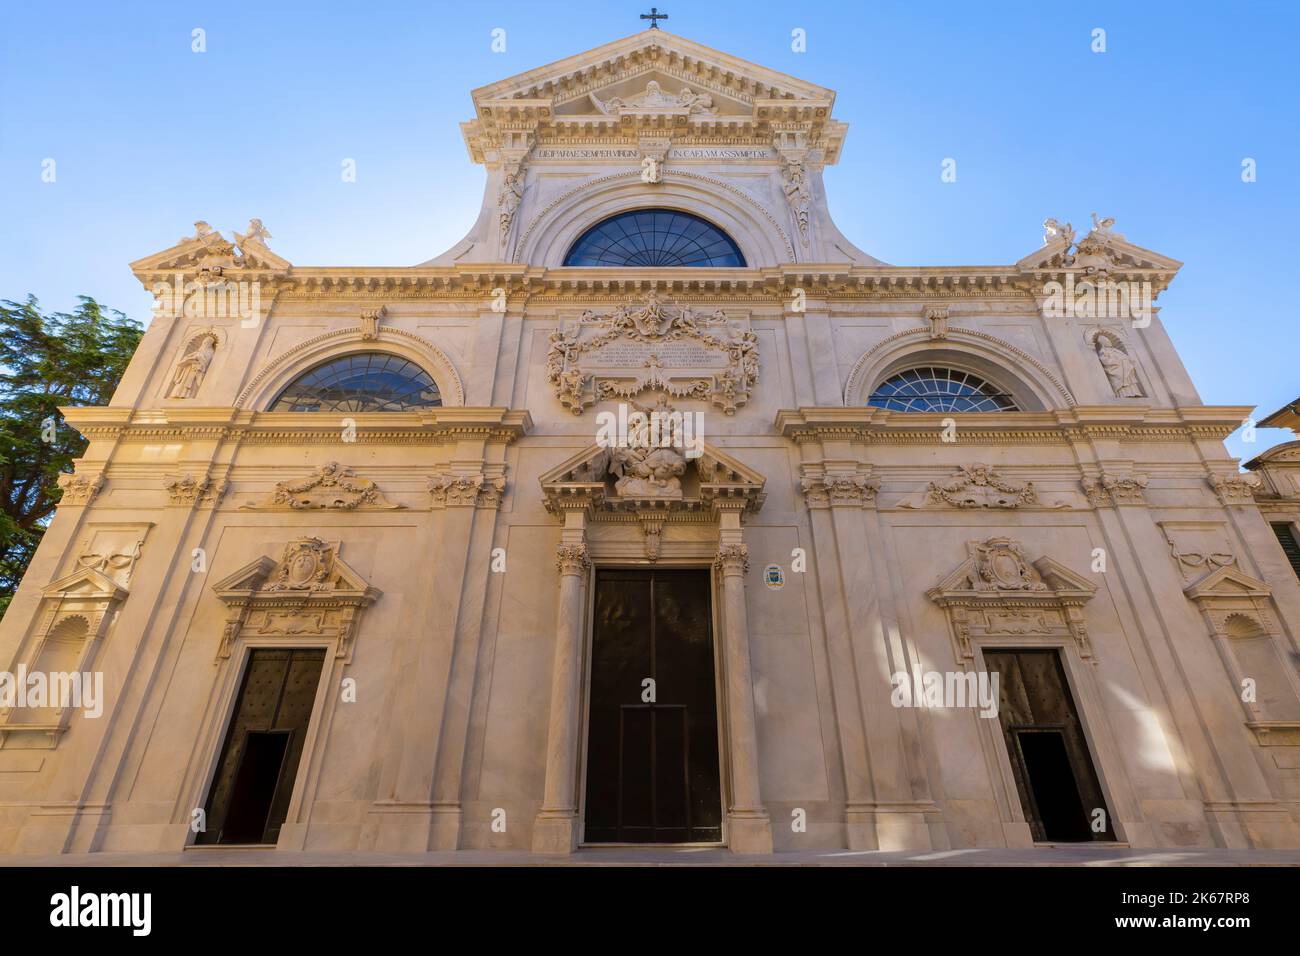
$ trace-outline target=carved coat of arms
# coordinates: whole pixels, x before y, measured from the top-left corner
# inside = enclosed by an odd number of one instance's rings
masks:
[[[561,402],[576,415],[595,402],[612,398],[629,398],[648,390],[658,390],[677,398],[707,399],[730,415],[746,402],[760,372],[757,333],[729,319],[721,309],[707,315],[664,301],[652,290],[643,299],[623,304],[608,314],[584,313],[577,322],[552,332],[547,360],[547,376]]]

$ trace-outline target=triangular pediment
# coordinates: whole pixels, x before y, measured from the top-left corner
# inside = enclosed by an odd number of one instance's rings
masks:
[[[245,233],[233,232],[233,242],[203,221],[195,222],[195,235],[183,237],[171,247],[132,262],[129,266],[138,277],[164,271],[197,272],[203,271],[213,276],[241,270],[268,270],[281,273],[292,268],[291,263],[271,251],[265,243],[270,237],[259,220],[253,219]]]
[[[213,591],[224,597],[231,594],[253,592],[260,588],[276,565],[276,561],[270,557],[262,556],[242,567],[230,575],[212,585]]]
[[[1150,270],[1173,273],[1178,271],[1184,264],[1180,261],[1134,244],[1110,228],[1113,219],[1105,220],[1075,242],[1076,234],[1070,223],[1060,224],[1050,218],[1044,225],[1048,232],[1043,245],[1018,261],[1015,266],[1025,271],[1054,270],[1085,272],[1131,270]]]
[[[1051,601],[1076,602],[1086,601],[1097,591],[1097,584],[1045,554],[1030,562],[1019,542],[1000,536],[983,542],[973,541],[967,543],[968,557],[927,592],[933,600],[961,598],[977,595],[987,600],[998,601],[1012,594],[1020,598],[1039,598]]]
[[[129,592],[104,574],[94,568],[84,567],[49,584],[42,591],[44,597],[53,597],[65,599],[85,598],[112,599],[124,599]]]
[[[1208,574],[1198,581],[1186,587],[1184,591],[1188,598],[1194,601],[1209,598],[1261,598],[1271,595],[1271,589],[1268,584],[1243,572],[1232,566],[1225,566]]]
[[[214,584],[211,589],[227,604],[236,605],[271,601],[352,598],[368,603],[379,596],[379,592],[340,557],[338,544],[311,537],[305,537],[289,542],[279,560],[266,556],[260,556]]]
[[[594,93],[602,101],[615,96],[625,99],[643,92],[650,79],[656,81],[668,94],[678,94],[682,86],[713,97],[720,113],[751,112],[756,100],[776,99],[825,100],[829,108],[835,96],[832,91],[661,30],[647,30],[473,90],[472,96],[481,113],[484,104],[501,100],[547,101],[557,113],[582,113],[591,106],[589,95]]]

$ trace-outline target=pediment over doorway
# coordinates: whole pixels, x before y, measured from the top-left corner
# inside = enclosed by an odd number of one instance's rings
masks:
[[[653,563],[659,559],[667,525],[708,523],[737,527],[744,515],[758,511],[763,504],[765,477],[744,463],[703,441],[693,447],[700,453],[687,456],[675,448],[593,445],[540,476],[547,510],[568,523],[567,513],[580,512],[582,521],[638,523],[642,532],[645,558]]]
[[[1098,590],[1096,584],[1045,554],[1032,562],[1019,542],[1003,536],[967,543],[967,558],[926,592],[928,598],[946,611],[958,661],[973,661],[975,646],[985,640],[1000,641],[1012,638],[1033,643],[1067,637],[1077,645],[1081,658],[1094,660],[1082,609]]]
[[[359,617],[382,594],[339,556],[340,544],[309,536],[289,540],[279,560],[263,555],[212,585],[212,589],[227,609],[227,617],[216,657],[218,661],[229,658],[236,640],[242,636],[261,641],[319,639],[333,644],[337,658],[350,662]]]
[[[700,442],[697,457],[671,447],[620,448],[594,444],[539,477],[548,510],[558,515],[570,507],[589,508],[596,517],[602,512],[655,511],[666,513],[690,513],[725,507],[753,513],[763,506],[765,476],[706,442]]]

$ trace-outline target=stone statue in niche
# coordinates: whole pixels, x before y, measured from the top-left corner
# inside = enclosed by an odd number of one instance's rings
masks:
[[[1138,379],[1136,364],[1112,334],[1102,331],[1095,334],[1093,341],[1097,356],[1115,395],[1119,397],[1141,397],[1145,394]]]
[[[201,336],[197,345],[181,359],[174,372],[172,383],[167,394],[168,398],[189,399],[196,395],[217,348],[217,338],[215,334],[207,333]]]

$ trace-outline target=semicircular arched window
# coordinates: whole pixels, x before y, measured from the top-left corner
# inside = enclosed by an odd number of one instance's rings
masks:
[[[622,213],[603,220],[583,233],[571,247],[564,261],[564,266],[607,267],[746,267],[746,262],[738,246],[730,236],[704,219],[685,212],[663,209],[644,209]]]
[[[349,353],[316,366],[297,378],[282,390],[270,407],[269,411],[312,412],[394,412],[441,406],[442,402],[437,385],[424,369],[402,357],[382,352]]]
[[[866,401],[869,406],[905,412],[996,412],[1021,410],[1012,396],[989,382],[969,372],[947,367],[928,366],[907,369],[891,376],[878,386]]]

